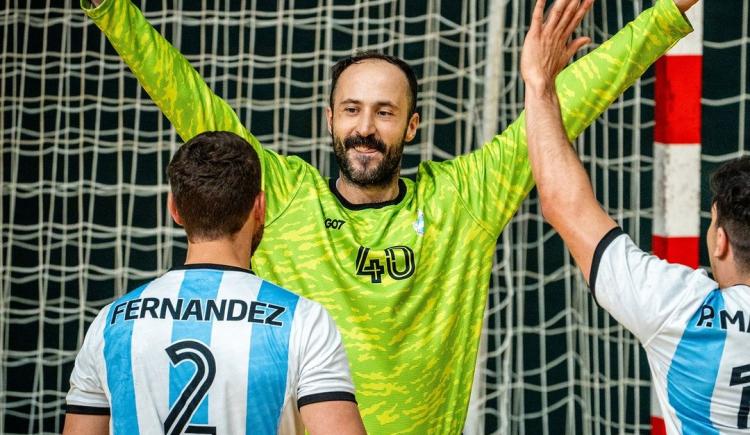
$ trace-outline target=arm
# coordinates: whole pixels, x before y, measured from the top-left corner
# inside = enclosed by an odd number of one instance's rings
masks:
[[[107,435],[109,432],[109,421],[110,417],[107,415],[93,415],[71,414],[66,414],[63,435]]]
[[[263,188],[268,194],[267,223],[271,223],[275,217],[284,210],[293,197],[306,173],[307,167],[300,159],[288,159],[272,151],[263,149],[258,141],[241,123],[237,115],[228,104],[214,93],[187,60],[147,22],[141,11],[128,0],[93,0],[96,7],[91,9],[88,0],[81,0],[81,5],[85,12],[104,33],[115,49],[132,71],[142,86],[175,128],[180,137],[186,141],[203,131],[230,131],[244,138],[253,146],[261,161]]]
[[[532,17],[532,23],[524,43],[521,65],[521,70],[526,86],[525,92],[526,122],[529,155],[532,171],[536,182],[543,215],[564,240],[588,282],[594,251],[604,235],[616,226],[615,222],[604,212],[597,201],[587,175],[564,130],[556,89],[555,78],[567,61],[587,40],[579,38],[567,44],[573,29],[559,27],[559,16],[550,13],[548,19],[544,20],[544,0],[537,0]],[[589,7],[593,0],[585,0],[584,5]]]
[[[103,367],[102,355],[103,338],[101,329],[108,307],[99,312],[86,333],[83,344],[76,358],[73,370],[70,379],[70,389],[66,397],[66,410],[63,434],[81,434],[88,435],[105,434],[109,433],[110,411],[110,404],[105,393],[103,384],[99,374],[98,367]]]
[[[568,139],[574,139],[588,126],[655,61],[681,38],[692,30],[675,1],[679,3],[680,8],[687,8],[697,0],[657,0],[655,6],[646,10],[606,42],[562,71],[557,77],[556,88],[560,101],[560,112]],[[479,150],[444,163],[443,170],[447,172],[458,190],[470,211],[481,225],[494,234],[498,234],[516,211],[533,185],[526,144],[525,117],[525,112],[512,124]],[[557,3],[569,4],[566,0]]]
[[[356,403],[345,401],[330,401],[310,404],[302,407],[300,410],[301,417],[308,432],[312,435],[321,435],[334,433],[345,435],[362,435],[366,433]]]
[[[563,128],[554,78],[576,47],[576,41],[567,44],[569,33],[560,32],[554,14],[544,19],[544,0],[537,0],[532,19],[532,23],[523,48],[521,70],[526,86],[526,125],[531,166],[537,185],[542,211],[546,219],[559,233],[578,264],[598,303],[638,337],[645,347],[676,315],[691,313],[717,285],[704,274],[680,265],[672,265],[640,250],[602,209],[598,203],[587,175]],[[686,318],[676,322],[683,325]]]
[[[340,335],[332,318],[322,306],[306,301],[306,312],[298,314],[303,323],[292,333],[299,337],[299,380],[297,390],[297,403],[303,423],[311,435],[335,433],[357,435],[366,433],[355,399],[349,366]]]
[[[230,131],[244,138],[255,147],[257,152],[261,151],[259,143],[241,123],[236,114],[227,103],[213,93],[199,74],[180,53],[147,22],[141,11],[128,0],[92,0],[96,8],[91,8],[87,0],[81,0],[81,6],[85,12],[103,32],[126,64],[130,67],[140,83],[155,103],[174,126],[181,138],[186,141],[203,131]]]

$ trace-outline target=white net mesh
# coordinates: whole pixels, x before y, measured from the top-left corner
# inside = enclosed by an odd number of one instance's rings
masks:
[[[157,275],[184,258],[184,238],[167,217],[164,168],[179,139],[102,35],[71,1],[11,0],[0,11],[0,131],[2,135],[0,253],[2,284],[0,307],[0,433],[53,433],[59,431],[69,373],[85,330],[95,313],[114,297]],[[413,175],[420,159],[447,159],[473,149],[516,118],[524,95],[517,67],[530,1],[484,0],[408,2],[404,0],[322,0],[203,2],[163,0],[138,3],[151,23],[189,58],[216,93],[224,97],[263,143],[284,153],[301,155],[329,176],[335,170],[323,116],[328,96],[328,69],[333,61],[358,48],[374,48],[406,58],[420,77],[419,109],[423,120],[417,140],[405,150],[404,175]],[[636,433],[648,429],[648,373],[643,354],[631,336],[595,306],[560,241],[541,220],[533,193],[500,239],[490,289],[490,307],[486,329],[488,350],[480,362],[487,386],[479,390],[467,433]],[[644,247],[650,246],[652,85],[648,75],[581,137],[578,144],[603,204]],[[720,5],[705,3],[707,51],[737,72],[737,85],[710,88],[712,65],[707,65],[706,108],[722,127],[715,140],[725,147],[712,147],[705,164],[724,160],[742,151],[747,125],[748,0],[741,0],[742,16]],[[639,1],[600,0],[584,24],[584,33],[601,42],[635,16],[645,5]],[[712,31],[711,18],[722,25]]]

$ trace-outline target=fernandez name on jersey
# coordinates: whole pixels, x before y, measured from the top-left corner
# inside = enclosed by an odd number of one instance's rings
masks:
[[[311,403],[332,400],[354,400],[354,390],[340,336],[331,318],[322,306],[261,279],[244,269],[213,265],[187,265],[173,269],[157,279],[123,296],[100,311],[88,331],[71,376],[71,388],[66,400],[68,413],[111,414],[110,427],[113,434],[178,433],[250,433],[257,434],[304,433],[298,408]]]
[[[246,321],[274,326],[283,327],[284,323],[278,318],[288,309],[285,307],[259,301],[247,301],[240,299],[225,299],[218,301],[214,299],[185,299],[179,298],[175,300],[164,298],[140,298],[117,304],[113,307],[110,326],[119,321],[129,321],[146,318],[179,320],[186,321]]]

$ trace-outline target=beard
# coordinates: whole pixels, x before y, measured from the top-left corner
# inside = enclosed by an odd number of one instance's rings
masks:
[[[406,132],[399,144],[388,147],[384,142],[372,135],[364,137],[357,135],[347,137],[343,139],[334,135],[332,137],[334,152],[338,165],[345,179],[361,187],[387,187],[399,173],[402,157]],[[370,155],[349,155],[348,151],[356,147],[365,147],[378,151]],[[378,154],[383,157],[378,161]]]
[[[254,253],[258,247],[261,242],[263,236],[264,230],[264,225],[259,225],[255,230],[252,236],[251,247],[251,258]]]

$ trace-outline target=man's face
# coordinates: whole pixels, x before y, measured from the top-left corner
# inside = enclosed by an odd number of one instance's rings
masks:
[[[332,138],[335,155],[343,176],[348,180],[362,187],[375,186],[386,186],[399,176],[404,143],[412,140],[416,132],[419,118],[417,114],[410,116],[410,90],[405,74],[396,66],[382,60],[369,59],[349,67],[340,76],[334,93],[333,106],[327,110],[328,125]]]

